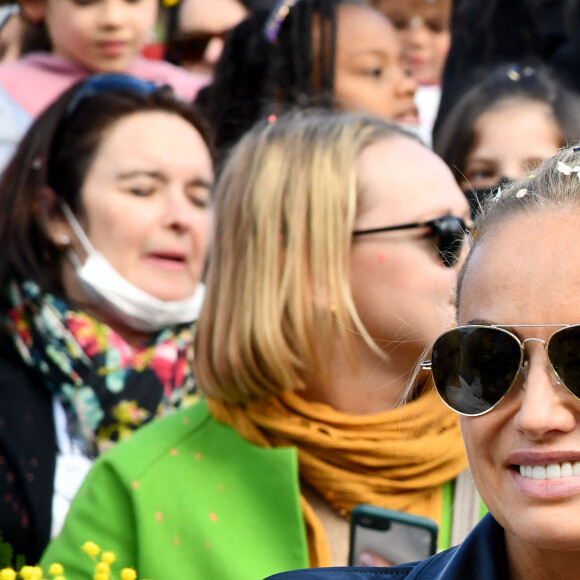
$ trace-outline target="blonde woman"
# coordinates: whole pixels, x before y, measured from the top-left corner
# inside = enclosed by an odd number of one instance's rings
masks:
[[[348,545],[348,515],[355,504],[369,503],[427,516],[443,525],[451,503],[451,483],[466,466],[457,418],[419,381],[416,398],[404,406],[398,403],[421,352],[454,318],[452,290],[461,258],[468,205],[445,164],[417,140],[393,125],[370,117],[348,114],[310,112],[282,117],[254,128],[233,151],[217,184],[213,249],[207,277],[207,297],[199,321],[196,340],[196,378],[208,400],[161,423],[99,461],[73,507],[63,533],[45,555],[44,562],[59,561],[72,569],[74,578],[92,577],[91,567],[77,558],[78,545],[88,538],[117,553],[121,565],[136,566],[141,576],[154,578],[255,579],[281,570],[346,563]],[[449,544],[449,529],[442,531],[442,547]]]

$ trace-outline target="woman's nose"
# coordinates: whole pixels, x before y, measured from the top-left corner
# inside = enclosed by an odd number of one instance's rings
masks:
[[[168,227],[172,228],[180,232],[184,232],[190,229],[193,222],[194,222],[196,209],[192,202],[183,191],[174,191],[166,200],[164,220],[164,224]]]
[[[538,344],[529,349],[534,351],[525,363],[520,378],[522,385],[521,402],[515,418],[517,428],[532,440],[538,440],[543,438],[551,432],[567,432],[573,430],[577,424],[579,404],[560,382],[551,367],[547,358],[547,354],[542,344]]]

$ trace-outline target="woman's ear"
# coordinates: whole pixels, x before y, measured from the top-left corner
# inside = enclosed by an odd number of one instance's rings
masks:
[[[19,0],[20,12],[24,20],[34,23],[39,23],[45,20],[47,0]]]
[[[53,190],[48,187],[43,187],[40,192],[39,197],[39,206],[37,210],[37,219],[42,228],[44,229],[47,236],[57,247],[67,246],[72,238],[72,234],[71,227],[63,213],[61,207]]]

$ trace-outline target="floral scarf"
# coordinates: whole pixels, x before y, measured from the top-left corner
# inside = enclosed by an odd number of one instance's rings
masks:
[[[120,440],[128,438],[135,429],[154,418],[171,412],[194,401],[197,397],[191,368],[193,324],[182,325],[161,331],[146,343],[133,348],[117,333],[107,325],[82,312],[69,309],[65,302],[51,294],[43,293],[35,283],[28,281],[21,284],[11,283],[7,292],[11,308],[2,315],[2,323],[25,363],[43,376],[45,385],[62,403],[67,413],[70,433],[80,444],[84,453],[91,457],[98,455]]]

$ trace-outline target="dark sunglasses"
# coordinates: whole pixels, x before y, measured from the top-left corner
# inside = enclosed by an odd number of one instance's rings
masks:
[[[436,249],[440,254],[442,262],[445,266],[450,267],[455,266],[459,259],[464,245],[465,237],[471,226],[466,223],[463,219],[450,215],[446,215],[429,221],[412,223],[400,225],[353,231],[353,236],[365,235],[400,230],[422,228],[430,228],[430,232],[425,236],[434,239]]]
[[[196,63],[202,61],[209,44],[213,38],[219,38],[224,41],[230,30],[219,33],[199,32],[182,34],[168,40],[166,44],[166,56],[170,61],[178,63]]]
[[[559,327],[547,341],[537,338],[520,339],[507,329],[499,326],[471,325],[456,327],[441,334],[434,343],[431,360],[421,363],[421,368],[431,370],[437,391],[447,406],[464,416],[479,416],[491,411],[505,396],[516,381],[524,362],[524,344],[529,341],[537,341],[543,343],[551,369],[558,380],[575,397],[580,399],[580,325],[505,325],[510,328],[527,327]]]

